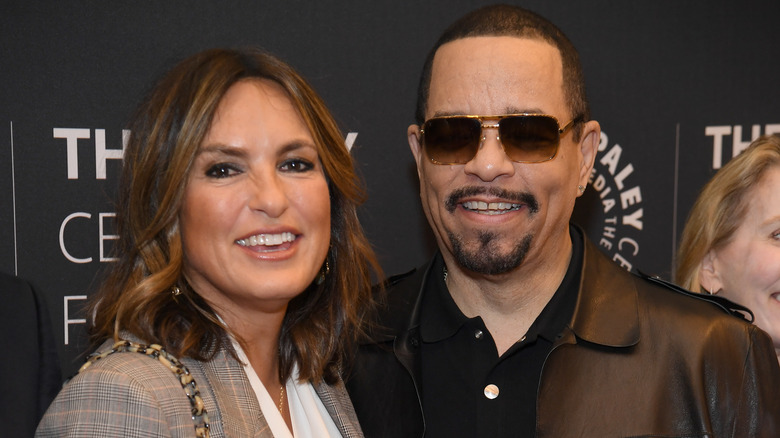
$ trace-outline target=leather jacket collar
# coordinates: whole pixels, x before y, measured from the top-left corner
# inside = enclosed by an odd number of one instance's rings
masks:
[[[576,337],[591,343],[612,347],[627,347],[637,344],[640,336],[637,291],[632,277],[628,275],[615,276],[611,263],[588,239],[584,238],[584,253],[578,299],[570,326],[571,330]],[[420,312],[423,289],[433,263],[432,259],[423,268],[388,279],[386,287],[390,288],[399,281],[408,277],[423,277],[419,279],[411,278],[405,283],[419,286],[415,288],[394,288],[392,294],[385,299],[389,311],[382,313],[387,317],[380,322],[372,337],[375,342],[389,342],[395,340],[395,348],[399,358],[412,354],[409,350],[418,340]],[[581,236],[585,235],[579,227],[572,225]],[[607,293],[607,291],[622,290],[621,294]],[[442,257],[439,252],[433,257]]]

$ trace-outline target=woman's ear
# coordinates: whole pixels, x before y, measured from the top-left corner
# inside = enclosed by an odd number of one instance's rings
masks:
[[[704,289],[711,294],[715,294],[722,289],[723,286],[720,277],[718,267],[717,253],[711,249],[705,256],[700,264],[699,277],[699,282]]]

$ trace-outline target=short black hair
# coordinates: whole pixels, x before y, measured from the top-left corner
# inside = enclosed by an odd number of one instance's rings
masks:
[[[505,5],[490,5],[472,11],[455,22],[446,29],[427,56],[419,83],[415,118],[418,124],[422,124],[425,120],[429,95],[433,62],[436,53],[442,45],[463,38],[485,36],[511,36],[522,38],[538,39],[549,43],[558,49],[562,58],[564,95],[572,117],[585,121],[589,120],[590,112],[585,91],[584,77],[577,50],[560,29],[548,20],[535,13],[517,6]],[[580,130],[575,128],[575,138],[579,138]]]

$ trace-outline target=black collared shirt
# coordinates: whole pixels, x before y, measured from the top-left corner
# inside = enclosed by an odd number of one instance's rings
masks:
[[[422,396],[426,425],[426,437],[534,437],[536,421],[536,400],[542,367],[557,337],[570,322],[576,303],[583,257],[583,237],[571,226],[570,233],[573,244],[571,261],[560,287],[525,334],[518,334],[518,341],[499,358],[494,342],[481,317],[467,318],[460,310],[451,297],[443,278],[444,266],[440,255],[435,259],[426,283],[421,309],[421,350]]]

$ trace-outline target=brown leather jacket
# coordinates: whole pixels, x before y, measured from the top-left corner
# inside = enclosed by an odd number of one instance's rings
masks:
[[[537,402],[537,437],[780,437],[780,370],[769,336],[755,326],[730,314],[724,303],[711,301],[709,297],[685,292],[659,281],[630,274],[610,261],[586,238],[578,302],[571,322],[553,348],[543,367]],[[378,326],[387,329],[375,330],[372,339],[361,344],[347,386],[366,437],[421,437],[425,435],[425,424],[419,394],[418,316],[422,284],[428,274],[427,267],[389,283],[387,306],[382,310]]]

